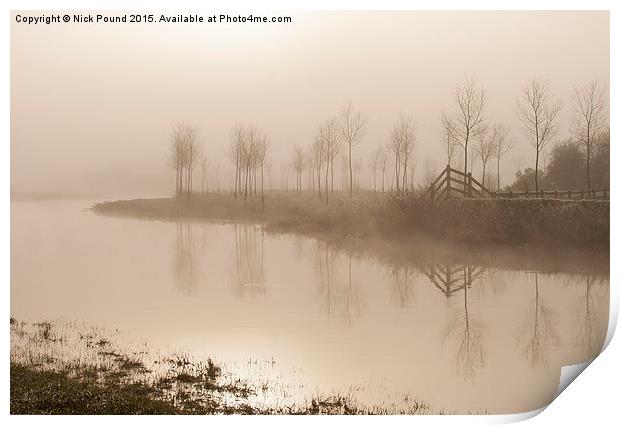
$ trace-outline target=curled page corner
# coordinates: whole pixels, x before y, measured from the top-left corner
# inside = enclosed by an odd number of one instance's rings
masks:
[[[585,362],[573,365],[565,366],[561,368],[560,381],[557,389],[555,394],[553,398],[554,400],[576,379],[594,360],[594,358]]]
[[[530,419],[536,416],[546,409],[547,406],[543,406],[543,407],[533,410],[527,412],[512,414],[495,416],[494,423],[498,423],[502,424],[522,422]]]

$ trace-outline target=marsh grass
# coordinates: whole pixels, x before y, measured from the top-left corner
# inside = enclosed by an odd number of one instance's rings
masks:
[[[10,374],[11,379],[10,410],[11,414],[382,414],[399,413],[418,414],[430,412],[427,405],[416,400],[407,400],[404,406],[367,406],[357,402],[354,394],[316,395],[301,403],[260,403],[258,394],[270,391],[270,384],[263,382],[257,385],[245,381],[226,371],[211,358],[205,360],[197,359],[184,352],[163,355],[151,351],[143,342],[123,343],[120,331],[89,327],[78,323],[65,321],[26,323],[10,317],[11,333]]]

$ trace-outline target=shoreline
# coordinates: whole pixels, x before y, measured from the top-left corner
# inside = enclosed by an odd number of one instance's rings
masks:
[[[428,204],[417,205],[388,195],[364,196],[350,200],[346,197],[336,198],[328,207],[314,197],[289,194],[270,194],[265,196],[265,209],[261,208],[260,199],[237,200],[230,194],[200,194],[190,201],[175,198],[137,199],[103,202],[92,206],[91,211],[105,216],[126,217],[146,220],[262,224],[267,232],[277,234],[301,235],[358,253],[387,257],[403,261],[413,258],[421,260],[442,258],[466,262],[472,261],[493,264],[493,259],[501,254],[519,267],[536,267],[537,263],[548,263],[549,258],[553,259],[550,271],[563,264],[579,271],[580,263],[598,263],[595,269],[609,269],[609,203],[601,205],[600,201],[574,204],[564,206],[562,202],[543,204],[543,210],[558,208],[563,220],[568,216],[574,216],[571,223],[584,221],[582,230],[562,235],[562,229],[554,229],[547,216],[542,218],[538,224],[549,234],[542,234],[531,229],[522,229],[518,236],[500,233],[507,227],[497,223],[502,220],[510,221],[514,218],[508,215],[512,202],[508,201],[506,210],[486,212],[490,223],[484,236],[474,237],[470,229],[478,224],[480,214],[494,207],[485,203],[465,201],[451,206],[450,214],[470,207],[463,221],[455,223],[450,217],[434,215]],[[581,232],[591,234],[581,243],[575,243]],[[420,217],[426,223],[418,225],[413,219]],[[599,216],[592,217],[591,208]],[[493,251],[493,258],[489,258],[489,250]]]

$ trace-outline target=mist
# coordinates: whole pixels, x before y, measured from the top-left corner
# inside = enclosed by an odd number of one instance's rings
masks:
[[[390,128],[402,112],[414,118],[418,141],[413,155],[419,179],[425,158],[432,158],[440,168],[445,163],[441,142],[441,112],[451,107],[455,86],[467,75],[474,75],[488,95],[488,120],[507,124],[516,147],[506,158],[502,179],[511,180],[518,164],[532,167],[533,157],[514,112],[515,100],[527,79],[536,74],[549,79],[552,93],[562,101],[558,140],[569,136],[571,88],[597,77],[606,85],[609,79],[609,16],[607,12],[373,12],[293,13],[292,23],[268,25],[245,24],[143,25],[118,24],[100,25],[31,25],[11,23],[11,183],[13,192],[170,193],[174,187],[174,171],[166,165],[172,124],[181,121],[194,125],[208,163],[220,164],[222,185],[230,185],[235,170],[225,152],[231,128],[238,122],[251,123],[270,133],[274,179],[281,179],[280,164],[288,165],[294,144],[310,145],[318,123],[336,112],[350,99],[368,117],[368,133],[355,149],[355,157],[363,160],[363,184],[368,184],[368,157],[375,147],[388,141]]]

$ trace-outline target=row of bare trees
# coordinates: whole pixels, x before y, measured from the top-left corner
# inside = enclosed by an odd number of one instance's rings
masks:
[[[292,166],[296,174],[296,190],[301,192],[303,170],[308,170],[309,185],[317,188],[319,198],[325,197],[325,201],[329,204],[329,193],[334,191],[334,163],[339,156],[345,159],[348,177],[347,188],[351,197],[355,186],[354,175],[354,169],[359,168],[359,163],[353,161],[353,148],[362,140],[366,133],[366,118],[362,112],[354,108],[352,102],[348,102],[341,110],[339,115],[328,118],[318,125],[313,142],[307,150],[299,145],[295,146],[292,153]]]
[[[515,145],[508,126],[500,122],[490,122],[487,118],[487,98],[485,89],[479,85],[474,77],[466,77],[464,81],[456,86],[451,111],[441,113],[442,140],[448,165],[453,166],[453,161],[466,174],[474,168],[474,163],[479,160],[483,185],[501,187],[501,161]],[[367,120],[364,114],[349,101],[335,114],[318,125],[312,144],[307,149],[300,145],[294,145],[290,167],[296,174],[296,191],[301,192],[304,173],[307,169],[308,186],[328,203],[334,188],[334,164],[338,159],[342,179],[342,187],[351,195],[358,185],[362,161],[353,159],[354,148],[366,136]],[[541,155],[553,142],[558,130],[558,118],[562,104],[552,96],[549,80],[535,77],[526,82],[516,102],[515,113],[522,125],[522,129],[527,140],[534,149],[534,176],[536,192],[539,188],[539,174]],[[416,139],[416,125],[411,117],[402,113],[390,130],[388,142],[372,152],[369,162],[373,191],[380,190],[377,178],[379,173],[381,191],[386,191],[386,173],[390,179],[390,190],[406,192],[413,189]],[[229,156],[235,167],[234,197],[258,196],[259,186],[261,201],[264,202],[264,173],[269,167],[267,159],[270,143],[270,137],[254,125],[236,124],[230,133]],[[584,149],[587,188],[591,189],[591,159],[601,135],[608,129],[606,92],[596,79],[581,87],[575,87],[572,94],[573,114],[571,132]],[[196,128],[182,122],[172,127],[170,164],[176,171],[176,193],[190,198],[194,168],[201,160],[202,150],[198,142]],[[496,165],[496,182],[490,182],[488,167],[494,160]],[[202,158],[203,192],[207,163]],[[427,160],[427,174],[436,167]],[[460,151],[463,157],[454,157]]]
[[[181,196],[185,190],[187,199],[190,199],[191,194],[193,171],[202,154],[202,150],[197,138],[197,132],[195,128],[185,123],[179,123],[173,126],[171,136],[170,165],[175,169],[176,175],[176,182],[175,189],[177,196]]]
[[[488,161],[494,157],[497,161],[497,187],[500,188],[500,160],[515,146],[509,134],[509,128],[500,123],[489,126],[486,117],[487,98],[485,90],[477,84],[475,77],[465,78],[465,82],[456,86],[453,109],[450,113],[442,113],[443,142],[446,150],[448,165],[450,165],[457,147],[463,150],[463,172],[467,173],[472,167],[473,160],[480,159],[482,163],[482,182],[487,185],[486,172]],[[535,156],[534,165],[536,191],[539,191],[539,174],[541,154],[553,142],[558,130],[558,117],[561,110],[561,103],[553,97],[548,79],[533,77],[527,82],[517,100],[515,110],[527,140],[534,149]],[[606,111],[607,100],[605,92],[596,79],[581,87],[574,87],[572,95],[573,109],[572,132],[578,142],[582,144],[586,153],[587,187],[591,189],[590,168],[592,153],[600,135],[608,126]],[[470,155],[470,146],[474,144],[474,155]]]
[[[263,132],[253,125],[241,124],[236,124],[230,132],[229,156],[235,167],[234,194],[236,199],[242,194],[244,200],[251,196],[256,196],[258,192],[257,175],[260,174],[260,193],[261,203],[264,204],[264,175],[270,144],[270,138],[268,134]]]

